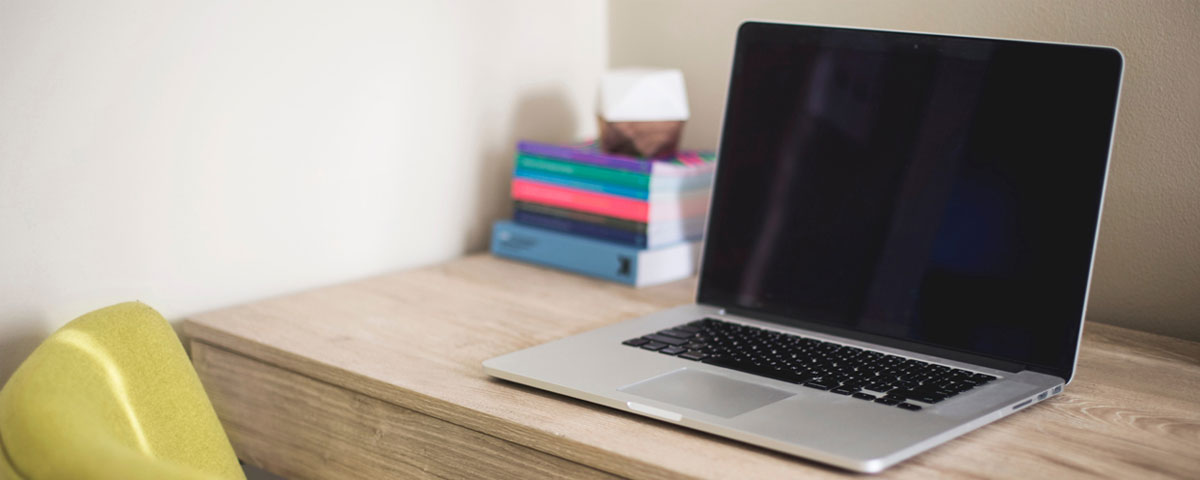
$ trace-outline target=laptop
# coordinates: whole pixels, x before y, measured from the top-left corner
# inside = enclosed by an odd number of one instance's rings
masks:
[[[875,473],[963,434],[1060,394],[1073,377],[1082,331],[1123,68],[1123,56],[1114,48],[873,30],[747,22],[738,31],[695,303],[637,318],[487,360],[483,370],[496,377],[851,470]]]

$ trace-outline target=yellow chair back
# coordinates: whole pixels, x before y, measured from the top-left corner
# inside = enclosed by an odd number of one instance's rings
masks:
[[[244,480],[244,474],[197,376],[175,332],[159,313],[142,303],[132,302],[112,306],[81,316],[55,332],[24,361],[0,391],[0,478],[28,479],[177,479]]]

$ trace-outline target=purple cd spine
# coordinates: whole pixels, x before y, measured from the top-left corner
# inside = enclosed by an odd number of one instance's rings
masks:
[[[572,147],[553,145],[527,141],[519,141],[518,146],[518,151],[524,153],[537,156],[541,156],[572,161],[579,163],[624,170],[647,174],[652,173],[653,163],[652,161],[604,154]]]

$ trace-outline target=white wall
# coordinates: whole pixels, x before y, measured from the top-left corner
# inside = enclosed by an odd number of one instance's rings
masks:
[[[139,298],[174,320],[194,312],[450,258],[485,246],[489,221],[509,213],[507,182],[513,144],[519,136],[558,141],[594,133],[593,102],[596,80],[606,64],[606,8],[604,0],[367,2],[273,1],[216,2],[0,0],[0,382],[53,329],[87,310]]]
[[[647,65],[683,68],[687,79],[692,114],[682,143],[691,147],[714,147],[718,136],[736,28],[745,18],[1109,45],[1119,47],[1126,56],[1126,71],[1087,319],[1200,340],[1200,14],[1200,0],[836,0],[820,1],[766,0],[610,0],[610,62],[612,66]]]
[[[1129,61],[1090,314],[1090,318],[1200,339],[1200,134],[1200,1],[886,0],[799,1],[615,0],[266,1],[218,2],[0,0],[0,382],[47,333],[80,313],[116,302],[139,298],[176,320],[191,313],[401,268],[437,262],[484,246],[489,220],[508,214],[507,181],[512,143],[517,137],[562,140],[594,134],[593,101],[597,77],[608,63],[682,67],[687,73],[693,114],[684,144],[715,146],[735,27],[744,17],[1107,44],[1123,48]]]

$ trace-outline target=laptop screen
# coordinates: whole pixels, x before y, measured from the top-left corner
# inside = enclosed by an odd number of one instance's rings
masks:
[[[739,30],[704,255],[698,301],[781,322],[829,329],[997,359],[1070,378],[1083,316],[1122,69],[1122,57],[1114,49],[819,27],[747,23]]]

